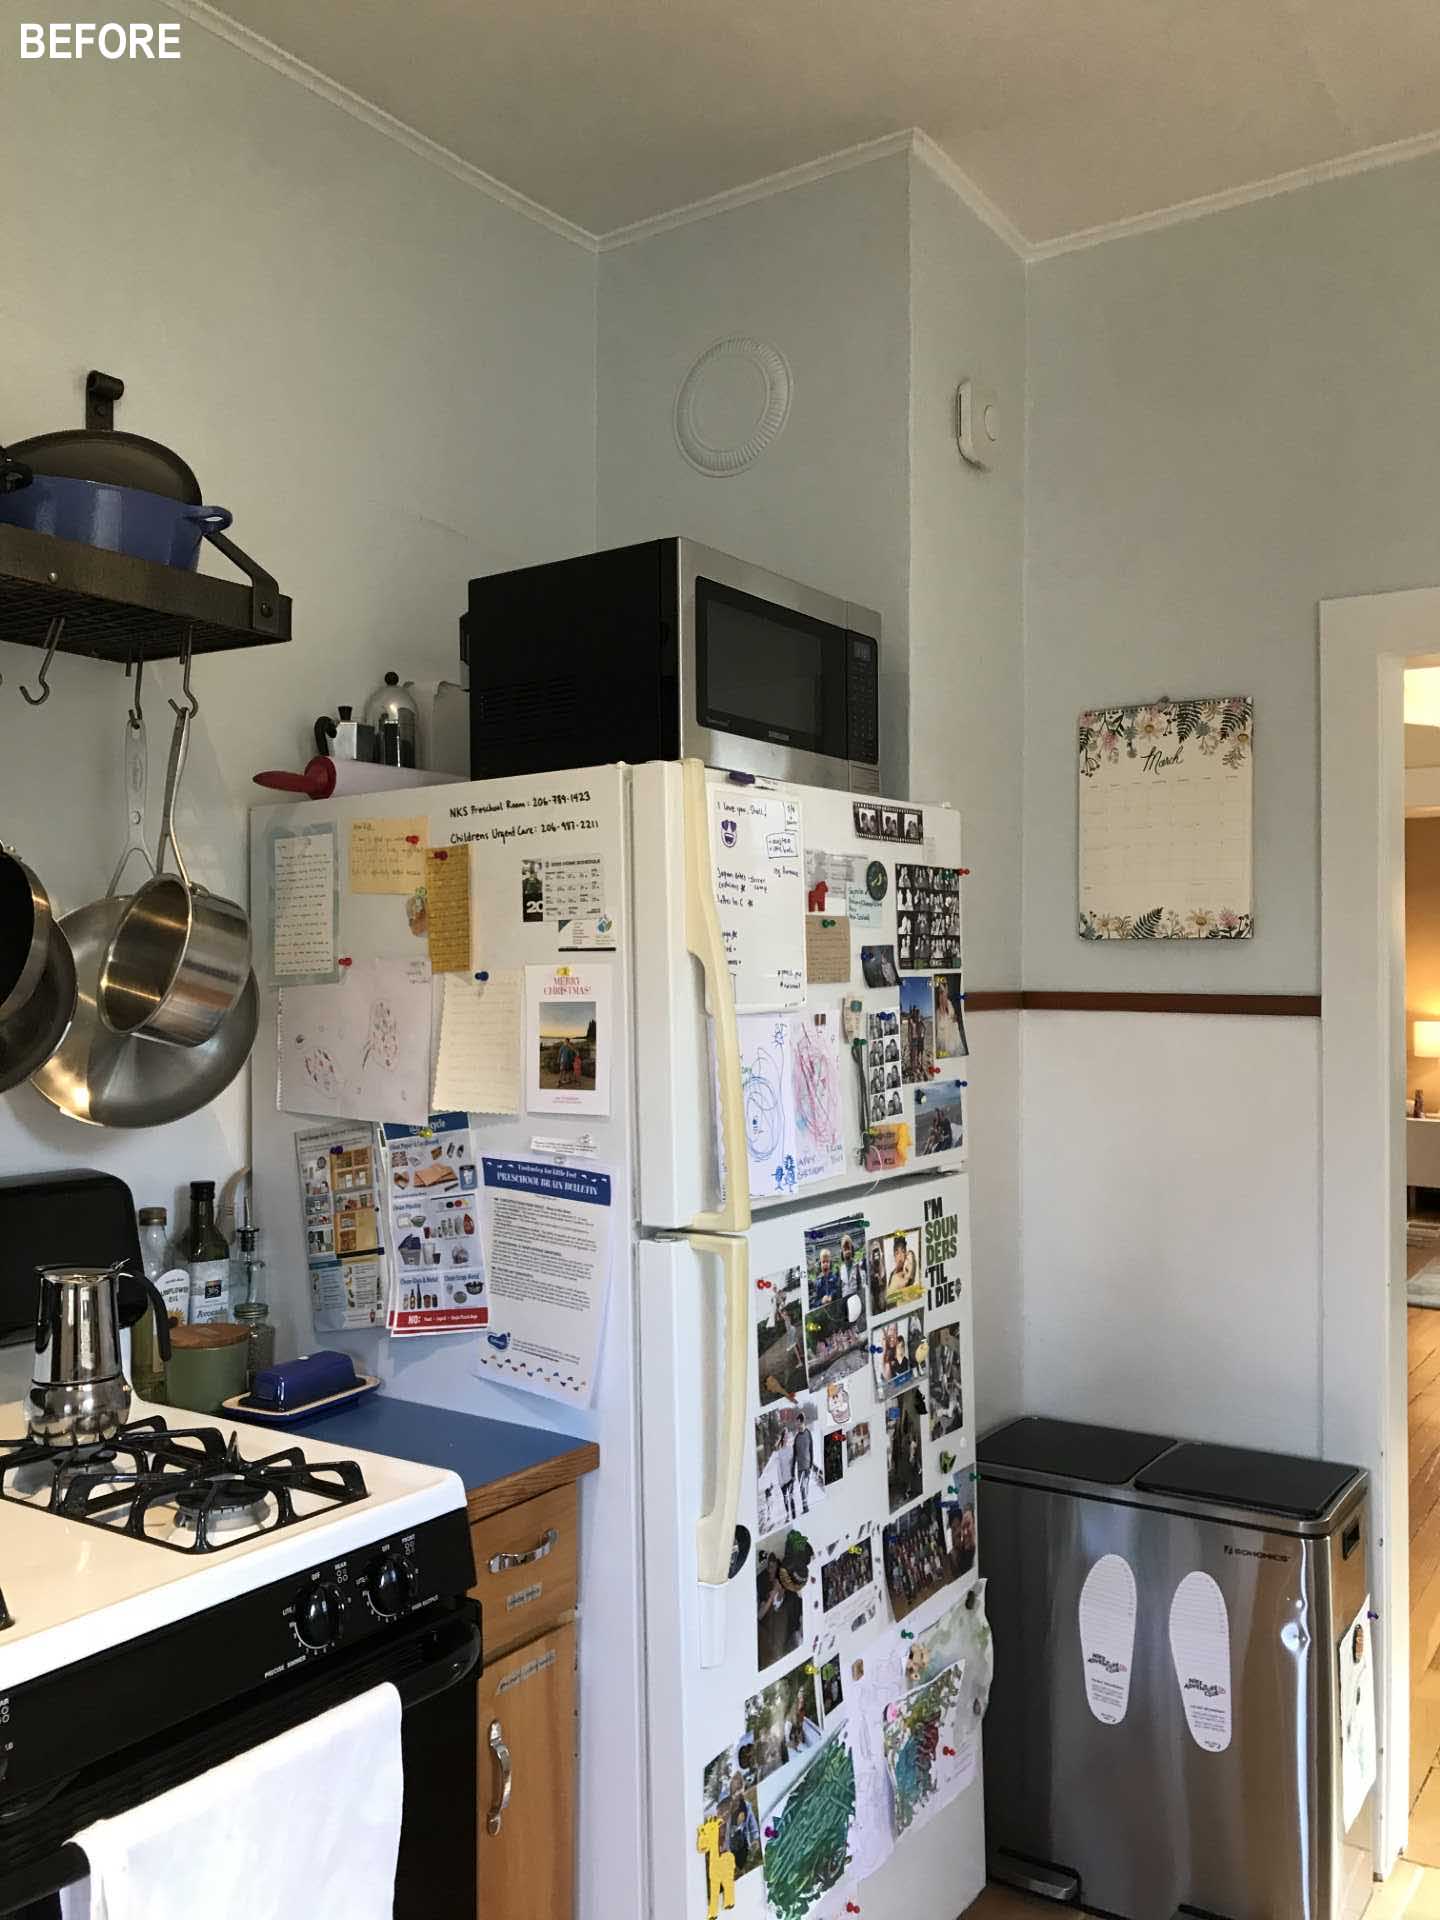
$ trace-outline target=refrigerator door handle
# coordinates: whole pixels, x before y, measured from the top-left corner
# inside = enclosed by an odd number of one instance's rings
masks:
[[[740,1068],[740,1054],[734,995],[714,894],[705,767],[697,758],[682,761],[685,832],[686,943],[701,964],[705,976],[707,1009],[713,1019],[725,1190],[719,1209],[697,1213],[690,1224],[697,1232],[743,1234],[751,1225],[748,1173],[749,1161]],[[708,1098],[708,1088],[701,1088],[701,1098]]]
[[[731,1567],[745,1450],[744,1439],[750,1345],[749,1246],[745,1238],[694,1233],[687,1242],[697,1254],[711,1254],[722,1262],[725,1280],[725,1312],[723,1381],[714,1470],[713,1503],[697,1524],[697,1565],[701,1589],[700,1648],[701,1666],[712,1667],[722,1663],[724,1650],[724,1603]]]

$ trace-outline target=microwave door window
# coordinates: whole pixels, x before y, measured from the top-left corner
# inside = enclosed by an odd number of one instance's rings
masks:
[[[843,727],[835,728],[835,674],[830,663],[837,653],[843,663],[844,635],[822,623],[755,602],[741,604],[748,596],[724,596],[708,582],[699,583],[698,633],[700,659],[698,717],[702,725],[819,753],[844,752]]]

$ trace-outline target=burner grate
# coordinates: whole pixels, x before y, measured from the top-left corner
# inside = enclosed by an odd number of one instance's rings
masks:
[[[46,1509],[70,1520],[103,1527],[187,1555],[221,1551],[367,1497],[368,1489],[358,1462],[312,1462],[298,1445],[252,1459],[241,1454],[236,1432],[227,1438],[216,1428],[168,1429],[159,1415],[129,1424],[105,1444],[63,1448],[30,1439],[0,1443],[0,1499]]]

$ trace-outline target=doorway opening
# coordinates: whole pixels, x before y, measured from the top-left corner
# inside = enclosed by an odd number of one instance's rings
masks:
[[[1410,1608],[1409,1613],[1410,1704],[1409,1823],[1406,1858],[1440,1870],[1440,668],[1410,666],[1404,676],[1405,1051],[1406,1069],[1405,1159]]]

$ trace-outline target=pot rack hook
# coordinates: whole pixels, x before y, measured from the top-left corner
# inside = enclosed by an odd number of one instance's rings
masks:
[[[143,725],[143,713],[141,705],[141,693],[145,660],[145,655],[143,651],[127,661],[127,679],[133,671],[134,689],[129,714],[129,722],[132,729],[139,730]]]
[[[181,657],[182,665],[182,691],[188,704],[189,715],[192,720],[199,713],[199,702],[191,686],[191,670],[193,647],[193,626],[187,628]],[[184,710],[181,704],[172,698],[170,704],[178,717]]]
[[[38,676],[38,692],[33,692],[23,684],[20,690],[27,703],[34,706],[42,705],[50,696],[51,690],[48,683],[48,676],[52,660],[65,626],[65,616],[57,616],[51,620],[47,634],[45,655]]]

